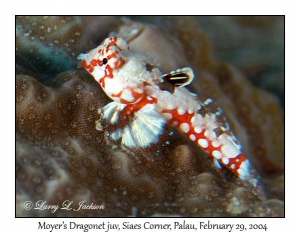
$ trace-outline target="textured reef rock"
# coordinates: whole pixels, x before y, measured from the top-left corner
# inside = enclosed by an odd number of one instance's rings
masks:
[[[39,38],[42,32],[35,27],[42,24],[53,29],[63,19],[55,17],[46,18],[47,25],[42,17],[23,17],[17,19],[16,133],[16,200],[17,216],[175,216],[284,216],[283,167],[283,131],[282,112],[275,97],[253,86],[242,73],[228,63],[217,60],[214,56],[210,43],[194,18],[190,17],[179,17],[161,18],[155,21],[159,26],[116,18],[98,17],[85,18],[73,17],[66,21],[71,26],[61,26],[61,32],[47,38],[47,43],[29,41],[31,37]],[[190,88],[196,93],[214,98],[219,103],[244,147],[244,151],[262,175],[268,199],[264,201],[259,200],[251,191],[252,187],[239,179],[226,169],[220,174],[204,153],[191,142],[171,127],[167,128],[163,139],[154,151],[122,151],[113,145],[108,144],[102,132],[95,130],[95,121],[99,119],[98,109],[111,101],[89,74],[81,69],[75,70],[77,55],[90,49],[91,45],[105,38],[110,32],[129,41],[131,50],[146,53],[167,72],[172,69],[188,65],[194,68],[197,78]],[[89,209],[83,205],[79,211],[24,209],[24,201],[38,202],[41,208],[45,208],[49,205],[66,205],[72,201],[71,208],[78,209],[81,201],[86,205],[94,204],[96,209]],[[80,30],[80,37],[70,50],[54,42],[50,52],[49,40],[70,41]],[[45,62],[48,58],[53,60],[53,68],[47,69]],[[58,62],[68,57],[69,61],[57,67]],[[52,56],[52,51],[58,51],[57,58]],[[116,28],[109,32],[108,25]],[[28,54],[33,47],[32,56]],[[30,36],[23,35],[30,32]]]
[[[250,80],[258,86],[273,93],[279,98],[281,105],[284,105],[284,20],[284,16],[221,16],[215,17],[201,16],[196,18],[206,31],[211,42],[214,46],[217,56],[239,67],[247,77]]]
[[[16,19],[16,51],[19,57],[22,57],[35,66],[41,73],[42,77],[52,76],[64,71],[76,68],[76,56],[82,51],[90,49],[94,47],[91,39],[87,37],[87,31],[82,19],[80,17],[72,16],[18,16]]]

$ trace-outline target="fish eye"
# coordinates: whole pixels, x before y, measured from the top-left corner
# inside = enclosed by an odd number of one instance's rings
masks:
[[[107,58],[103,58],[103,60],[102,61],[104,65],[107,64],[108,61]]]

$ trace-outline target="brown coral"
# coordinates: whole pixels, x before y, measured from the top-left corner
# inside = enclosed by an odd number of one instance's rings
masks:
[[[64,71],[76,68],[76,58],[80,52],[91,49],[95,46],[87,36],[86,29],[81,18],[74,16],[18,16],[16,19],[16,52],[39,69],[44,77],[52,76]]]
[[[166,130],[165,138],[155,151],[139,151],[134,154],[126,152],[107,144],[103,134],[95,129],[95,122],[99,117],[97,110],[110,101],[98,85],[86,72],[76,71],[67,71],[52,78],[52,82],[46,84],[39,82],[39,74],[44,72],[39,65],[31,66],[27,59],[20,59],[16,85],[17,119],[16,125],[17,145],[16,172],[17,176],[17,216],[146,216],[162,214],[188,216],[282,216],[283,203],[278,200],[259,201],[256,196],[249,191],[249,186],[227,171],[221,177],[203,152],[187,139],[171,128]],[[135,51],[146,48],[150,51],[157,51],[151,54],[156,61],[164,61],[163,67],[166,71],[176,65],[180,66],[190,64],[194,66],[198,75],[194,88],[197,92],[216,98],[225,111],[234,129],[244,145],[247,154],[262,173],[282,173],[282,122],[277,103],[270,95],[256,89],[235,69],[214,59],[207,39],[191,17],[179,19],[168,19],[168,28],[164,31],[172,33],[172,40],[158,29],[152,26],[128,21],[124,22],[119,32],[120,37],[136,28],[143,28],[141,33],[130,39],[131,49]],[[72,208],[78,207],[78,202],[86,200],[86,204],[104,205],[105,209],[70,211],[60,209],[53,213],[49,210],[24,210],[23,205],[28,199],[34,203],[43,199],[47,204],[60,205],[66,200],[74,201]],[[163,54],[158,53],[162,47],[151,47],[152,41],[159,41],[159,44],[165,44]],[[281,194],[273,186],[272,198],[282,198]],[[160,56],[181,58],[167,62]],[[188,29],[181,33],[182,28],[178,24],[189,25]],[[187,44],[192,35],[198,43]],[[278,133],[274,134],[270,125],[276,125]],[[242,115],[245,106],[251,114]],[[271,124],[264,125],[256,118],[262,118],[262,122],[267,121]],[[273,185],[272,179],[268,179],[267,186]],[[276,147],[271,146],[273,141],[278,143]],[[154,36],[145,38],[144,33]],[[255,138],[253,133],[260,137]]]
[[[95,129],[95,120],[98,119],[97,108],[102,106],[109,100],[99,89],[98,85],[86,74],[77,71],[64,73],[55,78],[55,85],[50,87],[45,86],[29,76],[23,75],[18,75],[17,80],[17,155],[17,179],[18,193],[26,193],[34,203],[41,199],[53,204],[67,200],[79,201],[86,198],[91,202],[105,204],[105,211],[101,210],[92,213],[96,215],[129,215],[134,206],[137,210],[139,215],[150,215],[156,213],[177,213],[176,208],[172,206],[174,202],[184,203],[191,198],[182,198],[186,186],[182,183],[189,177],[211,167],[208,161],[200,163],[201,158],[188,148],[180,145],[175,151],[175,156],[169,151],[171,146],[163,148],[158,152],[145,154],[146,156],[154,159],[140,161],[131,156],[120,151],[113,151],[110,146],[105,144],[103,135]],[[202,175],[200,181],[190,177],[189,188],[193,193],[193,203],[199,202],[197,196],[201,195],[206,200],[215,198],[205,188],[201,187],[194,189],[190,182],[197,181],[197,185],[203,180],[209,186],[214,184],[210,179],[215,180],[220,179],[209,174],[209,180]],[[179,144],[180,135],[174,135],[170,141],[172,147]],[[158,204],[166,201],[170,202],[170,206],[166,209]],[[44,212],[32,211],[31,215],[44,215]],[[115,210],[116,206],[122,207],[122,214]],[[197,211],[191,210],[194,214],[201,213],[200,206]],[[93,214],[86,211],[81,211],[77,214]],[[67,214],[59,210],[56,214],[61,215]],[[193,204],[188,208],[194,208]],[[154,156],[158,153],[160,157]]]
[[[203,29],[208,35],[218,57],[223,59],[233,64],[243,71],[247,78],[257,86],[273,93],[279,98],[281,105],[284,105],[284,20],[284,16],[221,16],[215,17],[205,16],[201,16],[196,19],[203,25]]]

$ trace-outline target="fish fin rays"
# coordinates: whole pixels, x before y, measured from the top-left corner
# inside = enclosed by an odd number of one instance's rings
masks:
[[[133,112],[130,119],[127,114],[122,114],[123,111],[126,111],[126,105],[115,102],[111,102],[99,110],[101,115],[104,122],[103,124],[101,120],[96,121],[96,128],[99,130],[105,128],[107,132],[108,139],[111,141],[121,141],[121,144],[128,148],[147,148],[151,146],[156,143],[159,143],[160,137],[165,131],[166,120],[155,110],[155,105],[151,104],[148,104],[143,107],[135,112]],[[99,127],[99,125],[104,125],[106,121],[108,127]]]

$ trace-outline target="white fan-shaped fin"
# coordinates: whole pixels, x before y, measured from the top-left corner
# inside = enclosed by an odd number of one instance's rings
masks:
[[[133,148],[145,148],[149,147],[153,144],[158,143],[161,135],[163,134],[166,121],[161,115],[157,113],[153,105],[152,104],[148,104],[140,110],[134,115],[134,120],[124,129],[122,139],[122,144],[128,147]]]
[[[107,120],[112,124],[116,124],[119,120],[120,115],[120,111],[121,111],[127,106],[124,104],[118,103],[114,101],[106,105],[100,110],[103,115],[103,118]]]
[[[129,148],[145,148],[149,147],[154,144],[159,142],[160,137],[164,131],[164,127],[166,123],[166,119],[163,117],[155,110],[155,106],[152,104],[148,104],[136,112],[135,112],[132,120],[126,125],[117,125],[120,121],[121,113],[127,105],[115,102],[111,102],[105,106],[100,110],[101,116],[111,124],[116,126],[114,131],[108,131],[108,136],[111,140],[116,141],[121,140],[123,145]]]

